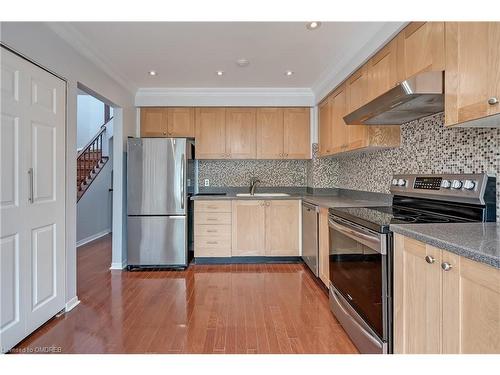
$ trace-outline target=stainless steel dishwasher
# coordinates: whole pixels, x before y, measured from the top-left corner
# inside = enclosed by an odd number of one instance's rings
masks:
[[[316,205],[303,201],[302,206],[302,257],[304,261],[315,275],[319,276],[319,269],[318,265],[319,259],[318,226],[319,216],[319,209]]]

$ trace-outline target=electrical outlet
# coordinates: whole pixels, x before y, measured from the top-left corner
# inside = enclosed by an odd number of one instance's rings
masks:
[[[206,187],[210,186],[209,179],[204,179],[204,186]]]
[[[188,178],[187,181],[187,186],[191,186],[191,179]]]

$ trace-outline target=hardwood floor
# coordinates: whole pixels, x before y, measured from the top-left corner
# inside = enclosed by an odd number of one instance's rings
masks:
[[[316,283],[310,273],[300,264],[210,265],[192,265],[185,271],[110,271],[111,255],[111,237],[107,236],[78,249],[78,296],[82,302],[74,310],[50,321],[16,347],[15,351],[54,346],[64,353],[358,353],[355,347],[329,310],[327,295]]]

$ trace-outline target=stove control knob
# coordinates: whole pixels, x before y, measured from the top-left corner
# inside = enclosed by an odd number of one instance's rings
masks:
[[[451,185],[452,188],[455,189],[461,189],[463,184],[462,181],[458,180],[453,180],[452,184]]]
[[[392,181],[392,185],[395,186],[399,185],[398,184],[398,179],[393,179]]]
[[[470,180],[465,180],[464,184],[464,188],[467,190],[473,190],[475,188],[476,184],[474,181]]]
[[[400,186],[402,187],[406,186],[407,181],[403,179],[399,179],[397,183],[399,187]]]
[[[448,180],[443,180],[441,183],[441,187],[446,188],[444,189],[449,189],[451,186],[451,182]]]

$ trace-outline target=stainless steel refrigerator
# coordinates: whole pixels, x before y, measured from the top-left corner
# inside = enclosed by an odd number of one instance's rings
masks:
[[[128,267],[186,267],[188,262],[187,243],[188,239],[187,202],[187,162],[191,155],[191,144],[189,140],[178,138],[129,138],[127,150],[127,200],[128,226],[127,230],[128,242]]]

